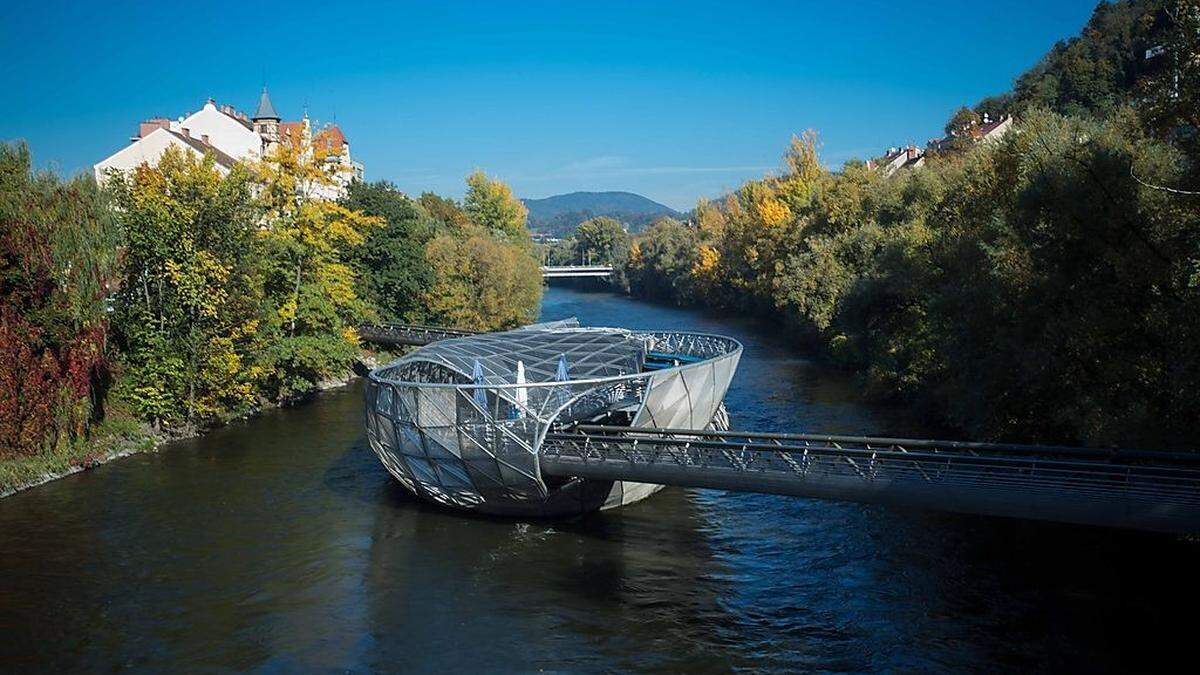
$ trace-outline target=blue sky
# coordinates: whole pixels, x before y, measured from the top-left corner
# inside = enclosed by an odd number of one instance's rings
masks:
[[[777,167],[790,135],[811,128],[819,131],[825,162],[836,167],[849,157],[878,154],[884,147],[936,137],[954,107],[1006,89],[1058,39],[1077,34],[1095,6],[1094,0],[987,2],[641,2],[451,3],[224,3],[28,2],[7,0],[0,9],[0,140],[27,139],[38,164],[72,175],[123,146],[141,118],[194,111],[208,96],[250,111],[265,80],[282,116],[297,119],[306,103],[312,118],[339,123],[371,180],[389,179],[406,191],[462,196],[463,177],[477,166],[510,182],[520,196],[539,197],[575,190],[630,190],[682,209]]]

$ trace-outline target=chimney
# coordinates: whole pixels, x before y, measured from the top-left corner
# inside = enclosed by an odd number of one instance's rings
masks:
[[[203,134],[201,138],[202,142],[206,145],[211,145],[209,139],[209,135],[207,134]]]
[[[158,117],[142,121],[139,125],[138,135],[134,138],[141,138],[148,135],[158,128],[169,128],[171,122],[166,118]]]
[[[182,135],[186,138],[191,138],[190,134],[190,130],[187,128],[183,128],[181,129]]]

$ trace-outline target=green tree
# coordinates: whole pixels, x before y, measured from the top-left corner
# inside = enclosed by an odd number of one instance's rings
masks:
[[[1097,5],[1088,23],[1078,36],[1059,42],[1032,68],[1017,79],[1014,89],[1013,110],[1019,115],[1034,109],[1047,109],[1070,115],[1102,117],[1122,106],[1137,101],[1136,84],[1145,67],[1145,51],[1161,44],[1164,14],[1177,0],[1126,0],[1121,2],[1102,2]]]
[[[1144,116],[1157,133],[1174,141],[1189,156],[1192,167],[1192,193],[1200,189],[1200,0],[1177,0],[1175,4],[1163,12],[1165,17],[1162,41],[1157,46],[1156,69],[1145,81],[1141,89],[1145,97]]]
[[[141,415],[157,424],[206,423],[242,413],[253,406],[264,371],[258,360],[261,287],[258,229],[249,173],[238,166],[225,178],[219,174],[210,155],[202,159],[171,148],[154,168],[145,164],[129,174],[115,173],[108,179],[124,234],[121,290],[118,298],[116,317],[125,370],[121,387]]]
[[[581,263],[577,250],[575,237],[567,237],[554,242],[543,245],[543,258],[546,264],[551,265],[572,265]]]
[[[370,231],[362,245],[353,250],[351,261],[358,284],[358,294],[383,320],[418,323],[429,321],[428,312],[422,300],[433,284],[433,274],[425,260],[425,246],[439,230],[439,224],[418,204],[387,182],[367,183],[353,183],[343,205],[353,210],[383,219],[385,225]]]
[[[698,235],[694,229],[674,219],[662,217],[632,241],[630,253],[623,263],[623,276],[627,281],[631,293],[638,296],[678,304],[688,304],[697,300],[693,293],[693,271],[700,262]]]
[[[613,218],[601,216],[587,220],[580,224],[574,236],[575,259],[581,264],[600,265],[618,265],[628,256],[630,237],[622,223]]]

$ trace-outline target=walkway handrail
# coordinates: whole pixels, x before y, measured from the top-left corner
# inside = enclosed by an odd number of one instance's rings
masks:
[[[909,448],[934,448],[942,452],[949,450],[968,452],[1004,453],[1036,455],[1057,455],[1110,460],[1162,462],[1200,466],[1200,453],[1153,451],[1054,445],[1014,444],[889,437],[741,431],[735,430],[726,431],[673,428],[635,428],[617,426],[580,424],[568,427],[562,431],[594,435],[648,436],[735,439],[741,438],[750,439],[819,443],[839,447],[835,444],[855,444],[868,446],[870,450],[895,447],[905,451]]]
[[[540,449],[540,466],[544,475],[601,480],[620,480],[817,498],[1180,533],[1200,533],[1200,455],[1051,446],[959,442],[853,436],[576,425],[550,431]]]
[[[387,345],[398,345],[419,346],[440,340],[479,334],[478,331],[454,328],[392,323],[359,326],[358,330],[359,338],[366,342]]]

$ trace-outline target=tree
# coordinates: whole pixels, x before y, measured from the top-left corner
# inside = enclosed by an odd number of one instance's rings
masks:
[[[1193,184],[1200,182],[1200,3],[1196,0],[1177,0],[1174,6],[1164,11],[1165,18],[1162,42],[1158,46],[1161,51],[1157,57],[1157,70],[1143,83],[1142,90],[1145,96],[1144,117],[1158,133],[1176,142],[1191,159]],[[1190,191],[1200,190],[1199,185]]]
[[[581,264],[600,265],[617,265],[624,260],[628,253],[630,240],[629,234],[621,223],[613,218],[601,216],[587,220],[580,224],[574,236],[575,248],[575,260]]]
[[[1012,109],[1020,116],[1033,109],[1046,109],[1069,115],[1098,118],[1106,116],[1123,105],[1135,102],[1138,98],[1136,84],[1146,65],[1144,57],[1146,50],[1161,44],[1161,13],[1179,0],[1126,0],[1122,2],[1104,2],[1097,5],[1090,20],[1078,36],[1059,42],[1033,67],[1018,78],[1014,87]]]
[[[633,240],[628,258],[623,265],[623,276],[628,279],[629,289],[634,295],[677,304],[687,304],[698,299],[692,293],[692,273],[700,262],[697,233],[693,229],[675,219],[662,218]],[[711,255],[716,251],[710,248]]]
[[[425,260],[425,246],[441,227],[422,207],[387,182],[367,183],[355,182],[351,186],[344,206],[365,214],[382,218],[385,225],[371,230],[362,244],[353,250],[350,260],[358,283],[357,294],[385,320],[416,323],[428,321],[428,312],[421,299],[433,284],[433,275]]]
[[[470,226],[471,220],[456,201],[450,198],[445,198],[430,192],[426,192],[421,194],[418,200],[419,205],[436,221],[453,230],[462,230]]]
[[[468,190],[464,200],[464,212],[476,223],[488,229],[494,234],[506,237],[511,241],[528,245],[530,239],[527,227],[528,211],[522,202],[514,196],[510,187],[501,181],[491,179],[480,169],[467,176]]]
[[[947,122],[944,128],[945,133],[949,136],[956,137],[969,137],[975,128],[981,123],[981,117],[972,109],[962,105],[951,117]]]
[[[383,218],[366,215],[345,205],[316,197],[320,187],[332,185],[334,180],[320,154],[300,144],[282,143],[254,167],[265,224],[260,237],[265,249],[265,273],[266,327],[271,335],[271,397],[284,400],[310,391],[323,379],[347,371],[358,348],[357,326],[375,314],[356,292],[358,284],[351,262],[354,250],[363,244],[370,233],[384,224]]]
[[[115,173],[108,179],[124,234],[121,290],[117,302],[116,321],[125,367],[121,388],[139,413],[156,424],[207,423],[242,414],[253,406],[265,371],[258,357],[260,346],[259,315],[262,292],[257,210],[254,205],[249,171],[238,165],[226,178],[219,175],[211,155],[202,158],[170,148],[155,166],[143,165],[127,175]]]
[[[459,236],[440,233],[430,241],[425,252],[435,281],[424,297],[431,319],[438,324],[486,331],[510,328],[532,322],[536,317],[542,291],[541,272],[537,262],[527,249],[495,237],[480,227]]]
[[[29,150],[23,145],[0,144],[0,458],[54,450],[62,440],[86,433],[89,421],[101,417],[108,383],[108,322],[104,307],[115,266],[117,230],[93,181],[81,179],[64,183],[50,174],[36,175],[31,171]]]
[[[468,179],[468,197],[462,210],[453,201],[422,194],[421,202],[435,207],[437,219],[446,224],[425,246],[425,256],[433,280],[422,300],[432,323],[479,330],[495,330],[529,323],[536,318],[541,297],[542,286],[540,266],[524,223],[524,206],[511,198],[511,190],[503,183],[488,180],[479,171]],[[500,226],[497,213],[510,212],[513,202],[521,208],[519,219]]]

